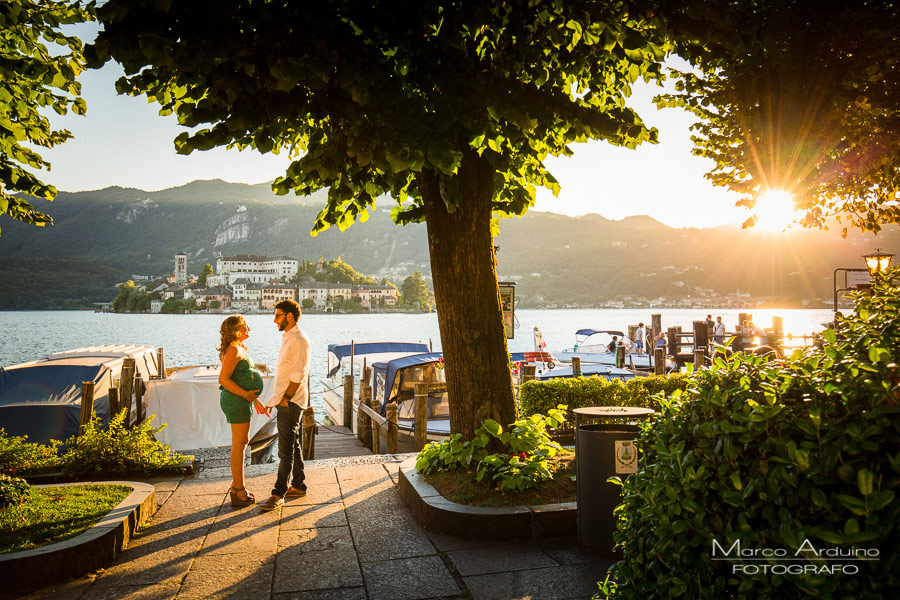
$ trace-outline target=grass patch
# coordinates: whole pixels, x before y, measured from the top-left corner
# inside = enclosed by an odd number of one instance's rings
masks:
[[[572,502],[576,501],[575,458],[574,452],[562,452],[548,461],[556,468],[554,478],[533,489],[522,492],[503,493],[483,482],[476,482],[474,470],[459,469],[439,472],[425,476],[425,480],[434,487],[445,498],[454,502],[473,506],[492,507],[549,504],[565,502]]]
[[[130,486],[95,484],[85,485],[39,488],[34,487],[29,498],[20,505],[0,509],[0,554],[36,548],[73,537],[85,531],[96,523],[130,494],[132,490]]]

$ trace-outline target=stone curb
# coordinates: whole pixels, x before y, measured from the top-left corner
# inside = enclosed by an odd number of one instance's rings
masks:
[[[115,558],[127,545],[137,528],[149,518],[155,505],[155,490],[153,485],[141,482],[125,481],[103,481],[99,482],[78,482],[50,485],[42,485],[34,487],[58,487],[95,484],[126,485],[133,489],[128,496],[91,528],[73,538],[34,549],[0,555],[0,581],[4,582],[4,592],[46,584],[64,579],[79,576],[102,567]]]
[[[553,538],[577,534],[576,502],[528,506],[500,507],[477,507],[459,504],[445,499],[434,487],[427,483],[415,467],[415,459],[410,459],[400,464],[398,488],[400,494],[420,525],[426,530],[466,538],[492,540],[519,540]]]

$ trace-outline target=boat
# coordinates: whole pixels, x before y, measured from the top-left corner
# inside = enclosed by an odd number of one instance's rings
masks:
[[[173,450],[180,452],[227,447],[231,445],[231,429],[221,410],[219,381],[220,365],[206,365],[176,368],[170,371],[165,379],[154,379],[149,382],[146,396],[149,414],[156,415],[158,423],[167,423],[166,427],[155,435],[159,442],[169,445]],[[259,414],[253,409],[251,416],[249,439],[251,462],[261,462],[263,455],[277,439],[277,423],[275,411],[269,416]],[[257,365],[263,376],[263,391],[258,397],[264,405],[270,397],[274,388],[274,378],[263,365]]]
[[[110,421],[109,389],[119,385],[125,358],[135,358],[135,373],[140,374],[145,384],[159,375],[156,350],[148,345],[108,345],[92,346],[54,353],[39,359],[0,368],[0,426],[9,436],[28,436],[28,442],[46,444],[53,440],[64,441],[79,433],[81,417],[82,384],[89,381],[94,383],[93,410],[105,427]],[[132,410],[132,425],[137,418],[138,410]],[[147,416],[145,394],[143,414]]]
[[[581,329],[576,332],[576,341],[575,346],[561,350],[558,355],[563,362],[571,362],[573,357],[580,357],[584,371],[585,363],[595,363],[614,366],[616,362],[616,355],[609,347],[615,335],[618,345],[625,347],[625,364],[630,367],[640,369],[652,369],[652,353],[645,352],[639,355],[635,350],[635,343],[622,332],[614,330]]]
[[[547,350],[547,345],[538,327],[536,325],[533,330],[534,344],[534,352],[513,353],[511,357],[512,361],[524,365],[535,365],[535,379],[542,380],[565,378],[570,378],[575,376],[597,376],[608,380],[613,379],[625,380],[634,378],[636,374],[634,370],[625,368],[616,368],[614,363],[588,362],[582,358],[581,369],[579,375],[574,373],[570,358],[567,365],[561,355],[557,356]]]
[[[389,403],[396,402],[398,409],[398,452],[415,452],[415,389],[417,384],[428,384],[428,393],[426,404],[426,442],[441,442],[450,436],[450,414],[446,380],[444,376],[442,353],[422,353],[395,358],[389,361],[377,362],[372,365],[372,394],[381,415],[386,417],[386,410]]]
[[[354,376],[354,390],[359,390],[359,380],[365,365],[370,366],[377,362],[383,362],[409,355],[426,353],[430,351],[428,344],[409,342],[383,341],[381,342],[352,342],[329,344],[327,352],[327,374],[323,381],[323,399],[327,416],[331,422],[339,426],[346,426],[355,432],[358,397],[354,398],[351,423],[344,423],[344,403],[343,384],[345,375],[349,374]]]

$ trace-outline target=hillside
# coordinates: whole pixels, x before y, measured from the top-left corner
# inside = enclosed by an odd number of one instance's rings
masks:
[[[308,233],[325,199],[324,192],[305,198],[274,195],[267,185],[230,184],[218,180],[197,182],[157,192],[118,188],[76,193],[60,193],[55,203],[36,202],[38,209],[50,212],[56,221],[54,227],[34,228],[4,218],[0,240],[0,309],[72,307],[113,298],[115,283],[137,274],[171,273],[175,252],[186,251],[191,273],[199,273],[206,261],[215,264],[216,255],[250,254],[285,255],[300,259],[340,256],[358,271],[398,281],[416,269],[429,273],[425,225],[395,226],[389,218],[390,200],[385,200],[366,223],[358,223],[342,233],[335,227],[313,238]],[[533,211],[522,218],[503,219],[497,241],[500,278],[516,280],[520,306],[579,304],[594,305],[615,299],[695,296],[698,288],[724,295],[736,291],[775,298],[783,304],[799,305],[803,299],[831,298],[834,267],[863,267],[860,255],[877,246],[871,236],[854,235],[843,241],[837,232],[800,231],[769,235],[727,227],[712,229],[673,229],[645,216],[612,221],[594,214],[576,218]],[[897,227],[878,235],[877,245],[888,250],[900,248]]]

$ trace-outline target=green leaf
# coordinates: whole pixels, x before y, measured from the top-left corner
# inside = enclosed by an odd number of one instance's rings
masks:
[[[873,491],[873,473],[867,469],[860,469],[857,473],[857,485],[860,492],[863,496],[869,496]]]

